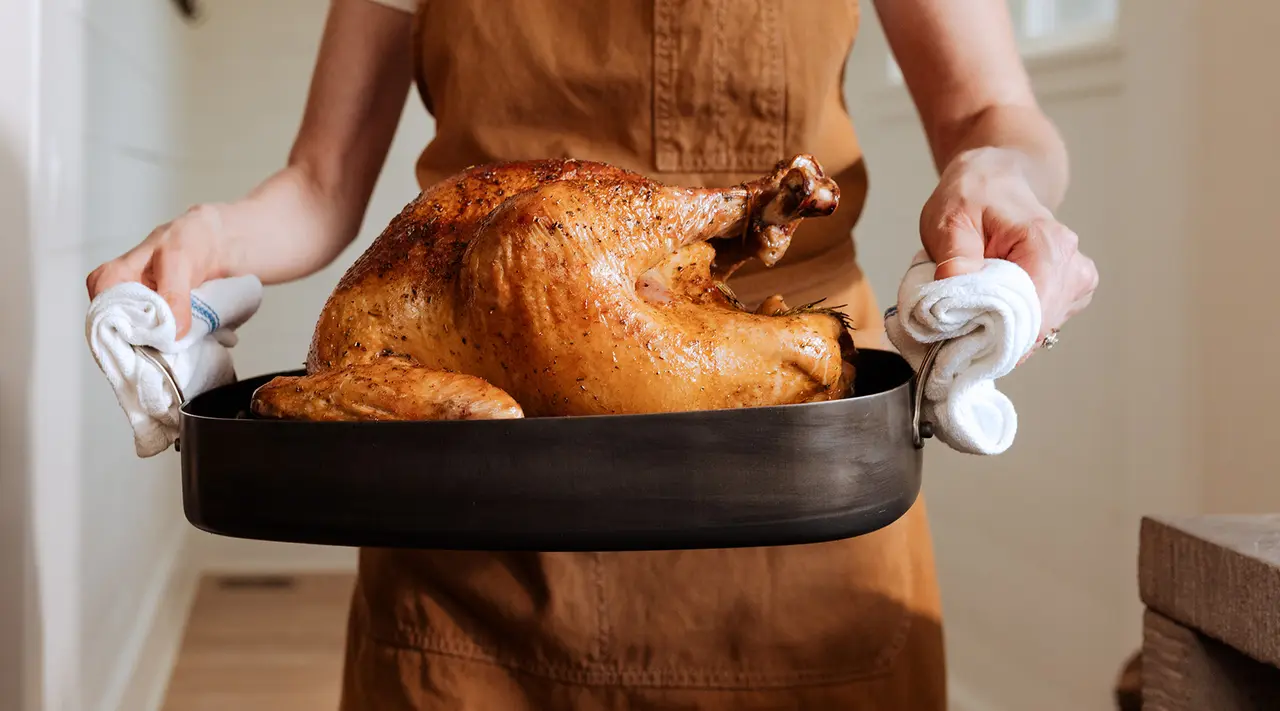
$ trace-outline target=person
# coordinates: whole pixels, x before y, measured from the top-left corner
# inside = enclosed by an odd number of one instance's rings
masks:
[[[90,295],[125,281],[142,281],[166,298],[186,332],[191,286],[219,277],[253,273],[269,284],[306,277],[333,260],[355,237],[412,83],[436,121],[436,132],[416,163],[417,182],[424,187],[470,165],[518,159],[569,157],[609,162],[671,184],[726,186],[757,176],[786,155],[813,153],[842,188],[840,206],[831,217],[805,221],[786,257],[774,268],[743,269],[731,285],[748,303],[779,292],[798,303],[824,297],[845,306],[861,346],[881,347],[884,321],[857,259],[852,237],[869,182],[841,86],[859,21],[857,0],[521,0],[332,0],[302,122],[286,165],[237,202],[196,206],[88,276]],[[342,709],[688,709],[843,708],[942,711],[946,700],[940,603],[924,499],[897,522],[870,535],[831,543],[773,548],[603,553],[532,553],[363,550],[351,609]],[[1042,302],[1045,337],[1088,305],[1099,278],[1073,232],[1053,217],[1068,185],[1068,159],[1062,138],[1038,106],[1019,56],[1005,0],[880,0],[875,6],[916,106],[941,179],[921,211],[918,231],[940,279],[977,270],[986,256],[1014,261],[1030,274]]]

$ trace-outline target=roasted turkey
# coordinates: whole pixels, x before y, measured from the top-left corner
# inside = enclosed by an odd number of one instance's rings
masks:
[[[735,269],[753,257],[772,267],[783,255],[801,219],[832,214],[840,192],[812,157],[802,155],[779,163],[769,175],[728,189],[674,188],[611,165],[577,160],[526,161],[474,167],[429,188],[407,206],[341,279],[318,320],[304,376],[275,378],[254,393],[253,412],[264,417],[316,420],[482,419],[699,410],[801,403],[845,397],[851,386],[853,345],[845,319],[836,310],[813,304],[790,308],[777,295],[749,310],[725,284]]]

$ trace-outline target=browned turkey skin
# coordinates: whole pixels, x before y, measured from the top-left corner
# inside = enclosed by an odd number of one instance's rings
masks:
[[[724,285],[723,280],[746,259],[757,258],[771,267],[783,255],[801,219],[832,214],[840,192],[812,157],[801,155],[779,163],[769,175],[730,189],[677,189],[607,164],[570,160],[531,161],[474,167],[429,188],[401,212],[344,276],[326,304],[315,331],[305,376],[276,378],[255,392],[252,409],[260,416],[312,420],[466,419],[663,412],[791,404],[844,397],[853,381],[852,342],[842,316],[814,308],[791,309],[776,295],[750,311]]]

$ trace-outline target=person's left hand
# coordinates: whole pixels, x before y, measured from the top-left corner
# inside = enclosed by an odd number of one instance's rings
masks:
[[[938,186],[922,210],[920,228],[923,247],[937,266],[934,278],[938,279],[981,270],[984,258],[1006,259],[1022,267],[1030,276],[1042,305],[1043,320],[1036,347],[1089,304],[1100,279],[1094,262],[1078,251],[1078,235],[1056,220],[1050,210],[1039,201],[1024,171],[1024,157],[1011,149],[980,148],[958,155],[943,172]]]

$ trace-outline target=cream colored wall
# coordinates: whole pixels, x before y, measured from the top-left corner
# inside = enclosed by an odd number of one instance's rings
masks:
[[[284,163],[301,116],[327,5],[309,0],[274,0],[268,4],[252,0],[227,0],[209,6],[206,19],[186,39],[181,48],[186,60],[183,122],[190,137],[188,169],[180,185],[186,202],[235,199]],[[235,351],[237,368],[245,374],[301,367],[316,317],[325,299],[341,274],[395,214],[419,192],[413,174],[413,162],[431,135],[431,122],[413,94],[371,202],[360,237],[329,268],[305,280],[268,289],[261,312],[242,330],[243,342]]]
[[[1280,371],[1271,366],[1280,361],[1280,296],[1273,290],[1280,267],[1280,210],[1276,209],[1280,185],[1280,85],[1276,75],[1280,57],[1275,38],[1280,30],[1280,7],[1275,3],[1204,3],[1195,18],[1203,60],[1191,73],[1199,87],[1200,126],[1193,143],[1187,147],[1197,164],[1193,177],[1195,279],[1198,371],[1196,375],[1204,407],[1203,495],[1206,509],[1217,512],[1274,512],[1280,510],[1280,485],[1274,433],[1280,430],[1280,414],[1272,400],[1280,391]]]
[[[1280,59],[1269,35],[1280,23],[1280,8],[1273,3],[1211,3],[1192,0],[1132,0],[1122,4],[1117,40],[1028,59],[1040,101],[1071,145],[1073,181],[1060,216],[1081,235],[1082,245],[1098,262],[1103,284],[1091,309],[1066,327],[1060,347],[1034,359],[1003,383],[1020,411],[1020,432],[1013,450],[995,459],[972,459],[931,446],[926,462],[926,486],[938,549],[955,709],[992,711],[1114,708],[1110,692],[1122,661],[1141,641],[1135,570],[1138,523],[1142,515],[1202,511],[1280,511],[1280,479],[1273,474],[1270,432],[1280,421],[1268,402],[1280,384],[1268,365],[1279,354],[1280,340],[1271,333],[1277,299],[1267,290],[1280,250],[1272,192],[1280,182],[1280,144],[1274,137],[1280,106],[1273,71]],[[871,170],[870,205],[858,233],[862,257],[883,299],[889,297],[914,242],[914,223],[935,179],[916,120],[901,91],[883,82],[883,39],[868,8],[866,30],[855,52],[849,87]]]

